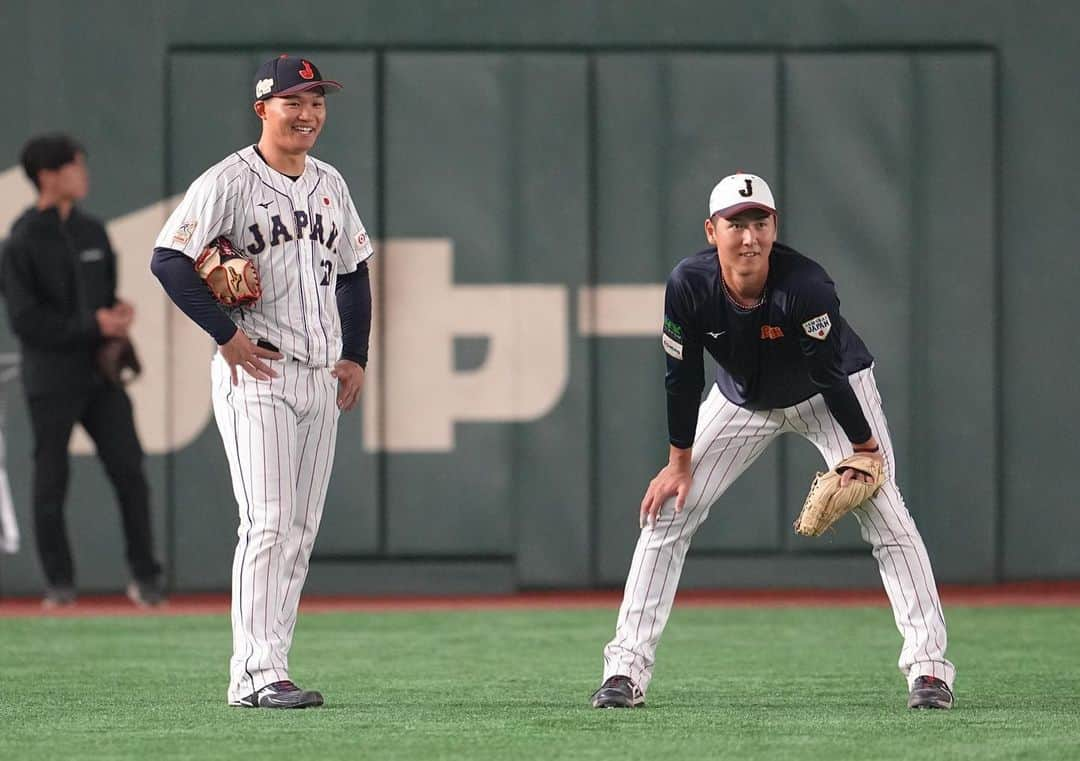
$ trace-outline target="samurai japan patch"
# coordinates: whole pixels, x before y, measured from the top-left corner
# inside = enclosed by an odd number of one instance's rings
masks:
[[[820,340],[825,340],[831,329],[831,322],[828,313],[814,317],[802,324],[802,328],[809,337]]]

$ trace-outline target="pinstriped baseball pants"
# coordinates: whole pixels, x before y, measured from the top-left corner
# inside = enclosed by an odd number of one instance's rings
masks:
[[[289,678],[288,661],[300,597],[321,518],[334,456],[339,412],[336,403],[337,383],[327,368],[311,368],[290,360],[266,360],[280,376],[270,381],[256,381],[240,370],[238,385],[232,386],[228,364],[217,353],[211,364],[214,413],[228,459],[234,495],[239,508],[238,540],[232,570],[232,606],[233,653],[230,662],[229,701],[238,700],[273,682]]]
[[[819,394],[793,407],[768,411],[749,411],[729,402],[715,386],[701,407],[692,455],[693,482],[682,513],[674,511],[674,498],[665,503],[657,523],[642,529],[629,571],[613,640],[604,648],[604,679],[617,674],[631,677],[644,692],[652,678],[656,648],[671,611],[676,589],[693,534],[709,514],[710,507],[780,433],[800,433],[817,447],[830,468],[853,451],[849,442]],[[921,675],[937,676],[952,687],[956,669],[945,657],[947,639],[945,622],[927,551],[896,484],[893,449],[871,367],[849,377],[873,433],[882,448],[888,480],[873,498],[855,511],[863,539],[871,545],[903,644],[898,663],[910,686]]]

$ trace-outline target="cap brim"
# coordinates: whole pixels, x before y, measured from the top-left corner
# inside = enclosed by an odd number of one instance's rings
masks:
[[[259,99],[266,99],[272,97],[282,97],[321,87],[328,91],[340,90],[344,88],[340,83],[330,80],[319,80],[321,81],[305,82],[278,92],[269,93]]]
[[[726,219],[737,215],[745,211],[752,209],[759,209],[770,213],[775,214],[776,210],[766,205],[755,202],[746,202],[713,211],[709,216],[715,216],[719,215]]]

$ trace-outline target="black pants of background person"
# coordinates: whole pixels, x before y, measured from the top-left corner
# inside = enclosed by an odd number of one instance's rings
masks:
[[[51,587],[74,587],[74,570],[65,524],[64,505],[69,479],[69,440],[75,422],[81,423],[96,445],[98,455],[115,490],[121,512],[128,565],[135,579],[148,582],[158,576],[161,568],[154,558],[149,508],[149,488],[143,469],[143,452],[135,430],[131,403],[125,391],[117,386],[99,382],[83,391],[31,396],[28,401],[34,437],[33,476],[33,502],[36,542],[46,579]]]

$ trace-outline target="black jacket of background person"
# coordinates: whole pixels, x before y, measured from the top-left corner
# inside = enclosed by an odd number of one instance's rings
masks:
[[[103,340],[95,316],[96,309],[115,305],[116,259],[102,223],[74,208],[63,223],[56,208],[41,210],[30,208],[16,221],[4,249],[0,277],[11,325],[22,346],[22,372],[25,391],[28,396],[78,391],[103,381],[95,366],[94,352]]]

